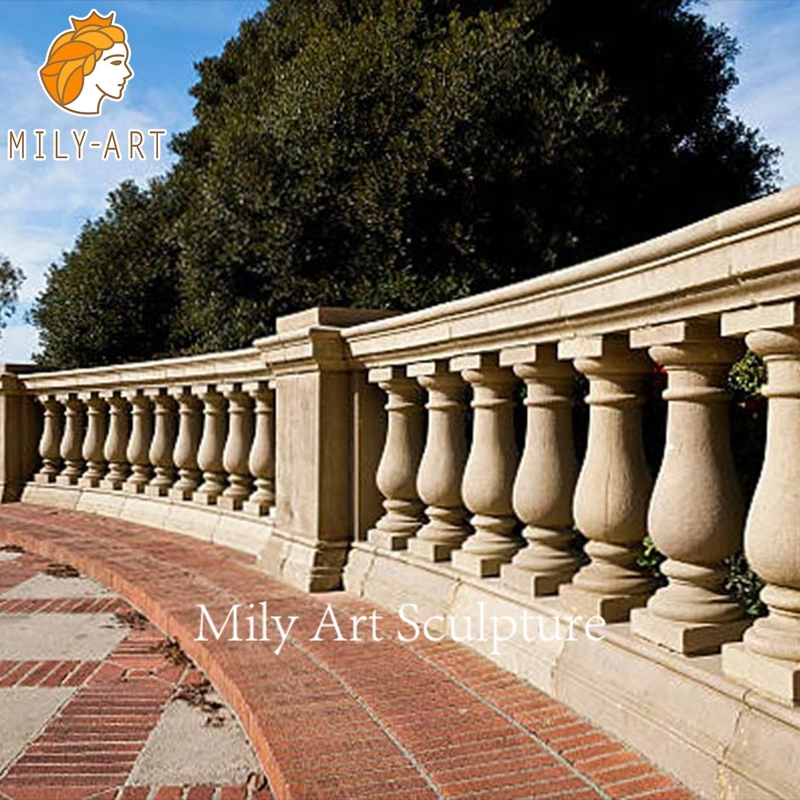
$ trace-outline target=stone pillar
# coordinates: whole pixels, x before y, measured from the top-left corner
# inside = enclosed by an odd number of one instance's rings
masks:
[[[172,390],[172,397],[178,402],[179,412],[178,433],[173,453],[173,461],[178,470],[178,479],[169,490],[168,495],[171,499],[182,501],[190,500],[199,486],[200,476],[197,459],[202,430],[202,404],[198,397],[193,394],[190,387],[179,387]]]
[[[387,428],[383,451],[376,475],[376,483],[384,498],[383,505],[385,512],[368,535],[368,541],[385,549],[394,550],[406,549],[408,539],[414,535],[422,524],[422,504],[416,490],[417,472],[422,454],[423,434],[423,413],[419,383],[407,376],[404,367],[385,367],[369,371],[368,380],[376,384],[386,393],[388,401],[385,407],[388,414]]]
[[[248,463],[249,471],[255,481],[255,490],[243,504],[241,509],[246,513],[261,517],[269,514],[275,503],[275,454],[274,405],[274,390],[264,381],[246,384],[242,387],[254,398],[254,413],[255,419],[253,440]]]
[[[32,479],[37,466],[39,445],[41,441],[42,419],[34,397],[26,389],[23,378],[26,373],[33,371],[31,365],[0,364],[0,502],[12,502],[20,499],[26,482]]]
[[[591,406],[587,449],[575,491],[573,512],[577,528],[590,540],[585,549],[592,561],[580,570],[571,583],[560,586],[559,594],[565,606],[585,619],[598,615],[610,623],[627,620],[631,609],[645,604],[653,587],[652,579],[636,569],[636,562],[641,553],[652,482],[644,452],[641,407],[645,400],[645,386],[653,371],[653,365],[644,354],[631,351],[624,339],[611,337],[582,337],[561,342],[558,357],[575,359],[575,367],[589,378],[590,392],[586,402]]]
[[[769,609],[768,616],[758,619],[744,635],[743,642],[724,645],[722,651],[723,670],[729,676],[788,705],[800,704],[800,527],[800,313],[793,303],[758,308],[751,313],[731,314],[729,324],[723,316],[723,333],[739,334],[744,327],[752,330],[745,339],[749,348],[763,357],[767,365],[768,381],[762,392],[768,399],[767,436],[764,463],[745,525],[744,548],[749,565],[766,583],[760,597]],[[757,329],[785,315],[790,323],[785,329]]]
[[[60,446],[63,434],[63,406],[53,395],[43,395],[38,398],[43,408],[43,427],[39,447],[39,454],[42,460],[42,466],[34,477],[35,483],[45,485],[55,482],[62,468],[62,460],[60,454]]]
[[[148,454],[149,461],[154,468],[155,474],[145,488],[145,492],[148,496],[159,497],[166,497],[176,478],[176,472],[173,456],[177,431],[176,402],[168,393],[167,389],[148,390],[147,394],[154,402],[154,431]]]
[[[216,504],[224,510],[241,510],[244,502],[248,499],[252,491],[253,481],[249,467],[249,459],[254,436],[253,401],[248,393],[242,390],[241,384],[232,384],[221,388],[228,402],[229,427],[223,455],[223,466],[228,474],[229,484]]]
[[[513,396],[518,382],[511,369],[499,367],[497,353],[456,357],[450,361],[451,369],[461,371],[462,376],[473,388],[473,438],[463,475],[462,494],[465,505],[472,513],[471,523],[476,533],[467,538],[462,548],[452,553],[452,566],[479,577],[499,576],[501,564],[510,562],[523,542],[516,532],[517,521],[513,513],[512,498],[513,484],[519,459],[515,438]]]
[[[84,470],[85,463],[82,456],[84,432],[84,403],[75,393],[69,393],[60,397],[59,400],[65,408],[65,416],[63,437],[61,441],[60,454],[64,462],[64,466],[56,479],[56,484],[64,486],[76,486]]]
[[[466,511],[460,494],[467,454],[465,419],[465,383],[459,374],[449,371],[445,361],[413,364],[408,369],[408,375],[415,377],[428,394],[426,408],[428,412],[427,439],[417,475],[417,493],[426,506],[425,513],[429,520],[408,543],[409,551],[427,560],[435,562],[449,560],[452,552],[461,546],[470,531],[466,521]]]
[[[123,485],[124,491],[136,494],[143,493],[152,476],[152,470],[149,458],[149,450],[153,434],[153,424],[150,399],[141,389],[133,391],[127,396],[132,408],[131,415],[131,432],[126,453],[127,460],[131,466],[131,473]]]
[[[198,464],[202,472],[202,483],[193,495],[193,500],[204,505],[216,505],[219,497],[225,489],[226,479],[223,462],[223,453],[227,432],[227,414],[225,397],[211,385],[198,390],[203,392],[201,398],[203,402],[204,424],[198,454]]]
[[[561,584],[569,581],[580,565],[572,545],[574,539],[572,509],[573,496],[578,474],[578,467],[573,440],[572,399],[576,373],[570,364],[557,361],[555,344],[510,349],[501,353],[501,364],[512,365],[516,375],[525,381],[527,389],[525,403],[527,410],[526,438],[522,457],[514,484],[513,505],[516,515],[525,525],[523,535],[529,544],[516,554],[511,564],[503,565],[501,573],[503,585],[532,597],[555,594]]]
[[[87,488],[98,488],[107,470],[104,454],[104,446],[107,434],[108,424],[107,404],[98,392],[91,392],[82,397],[87,409],[87,428],[83,446],[82,454],[87,464],[87,468],[77,485]]]
[[[111,490],[121,490],[130,472],[130,468],[127,458],[127,451],[131,430],[131,407],[126,398],[117,390],[103,395],[109,407],[109,418],[108,431],[104,447],[104,457],[109,467],[108,473],[100,482],[100,488]]]
[[[655,483],[648,514],[648,530],[657,548],[668,557],[661,569],[670,581],[648,601],[646,609],[633,609],[631,616],[631,632],[679,653],[693,654],[717,652],[722,642],[738,640],[748,623],[742,607],[723,589],[728,572],[723,560],[741,550],[744,505],[730,447],[729,396],[725,389],[728,368],[745,351],[737,341],[720,339],[715,328],[692,322],[662,325],[632,332],[630,341],[634,347],[648,346],[651,359],[665,368],[669,383],[663,395],[668,404],[665,454]]]

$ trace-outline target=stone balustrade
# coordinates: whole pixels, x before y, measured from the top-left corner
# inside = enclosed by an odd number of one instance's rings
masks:
[[[605,721],[627,733],[630,717],[654,699],[652,691],[625,707],[624,664],[647,663],[648,675],[684,675],[686,698],[701,685],[712,685],[738,715],[747,689],[790,714],[800,702],[800,250],[800,187],[750,204],[619,253],[506,288],[409,314],[322,308],[280,318],[275,332],[246,350],[143,364],[18,376],[14,397],[38,414],[40,436],[17,436],[18,449],[39,462],[35,474],[22,475],[24,499],[42,502],[84,494],[102,512],[110,495],[169,508],[159,524],[188,534],[200,514],[213,515],[219,532],[246,516],[262,528],[258,564],[270,574],[311,591],[343,588],[396,610],[405,601],[446,617],[468,602],[588,619],[601,616],[612,630],[609,661],[593,664],[587,651],[561,667],[559,650],[517,650],[505,663],[556,694],[571,685],[569,700],[590,715],[604,716],[584,688],[598,673],[616,689],[607,695],[625,711]],[[744,498],[732,453],[727,373],[748,347],[766,361],[768,432],[761,475],[754,498]],[[727,560],[741,550],[766,586],[761,596],[770,613],[754,622],[726,588]],[[656,373],[665,373],[667,387],[654,402],[666,405],[666,434],[655,459],[645,453],[645,407]],[[665,556],[660,588],[639,563],[646,535]],[[576,450],[576,408],[587,406],[586,452]],[[702,757],[723,763],[705,731],[691,740]],[[699,675],[697,655],[715,659],[712,673]],[[800,728],[800,717],[783,717],[781,724]]]

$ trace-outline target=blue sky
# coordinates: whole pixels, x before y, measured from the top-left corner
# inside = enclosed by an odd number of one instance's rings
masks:
[[[205,56],[218,54],[227,40],[236,34],[240,22],[265,6],[265,0],[114,0],[109,4],[63,0],[0,0],[0,136],[5,150],[7,128],[62,130],[62,140],[69,141],[71,128],[88,128],[90,137],[105,139],[108,130],[165,128],[170,135],[191,127],[193,100],[187,92],[196,80],[193,64]],[[102,213],[107,193],[127,177],[141,182],[167,168],[168,160],[144,162],[85,160],[9,162],[4,156],[0,163],[0,250],[26,271],[20,307],[0,340],[0,362],[25,362],[36,348],[36,332],[24,322],[24,314],[43,287],[47,266],[72,244],[84,220]],[[785,186],[800,184],[800,35],[800,0],[707,0],[696,7],[714,24],[724,23],[738,39],[741,51],[736,63],[740,82],[730,97],[733,111],[785,152],[780,162]],[[68,16],[85,16],[94,8],[103,15],[115,10],[117,22],[126,28],[131,48],[131,66],[135,73],[120,103],[105,101],[102,117],[90,121],[66,115],[45,98],[36,75],[53,37],[69,27]]]

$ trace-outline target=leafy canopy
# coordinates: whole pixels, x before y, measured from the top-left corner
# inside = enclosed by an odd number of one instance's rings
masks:
[[[735,43],[723,28],[710,28],[688,0],[416,0],[275,0],[243,26],[222,54],[199,63],[194,127],[172,141],[180,160],[168,175],[145,190],[126,184],[111,196],[106,217],[86,224],[74,248],[56,265],[32,315],[42,332],[44,362],[65,365],[105,363],[164,354],[239,347],[270,330],[275,316],[318,304],[416,308],[529,277],[650,237],[773,190],[777,152],[731,114],[725,100],[734,83]]]

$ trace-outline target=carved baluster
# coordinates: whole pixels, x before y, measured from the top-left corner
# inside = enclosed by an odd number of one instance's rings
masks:
[[[744,618],[744,609],[723,590],[728,571],[723,560],[741,549],[744,506],[730,447],[729,396],[725,390],[728,367],[744,352],[739,342],[720,339],[714,329],[694,323],[673,323],[631,333],[633,346],[650,346],[649,353],[654,362],[664,365],[669,381],[663,397],[668,403],[665,455],[654,487],[648,515],[648,530],[657,548],[669,558],[660,568],[670,581],[649,600],[646,609],[635,609],[631,616],[631,631],[679,653],[692,654],[716,652],[723,642],[738,640],[748,623]]]
[[[53,395],[43,395],[38,398],[43,408],[43,427],[38,452],[42,459],[42,466],[33,478],[35,483],[44,485],[54,483],[62,467],[62,461],[60,455],[60,447],[63,434],[62,405]]]
[[[107,466],[104,456],[104,446],[107,434],[108,422],[107,408],[105,400],[96,392],[91,392],[83,398],[87,411],[87,427],[82,454],[87,464],[87,469],[77,484],[82,487],[98,488],[107,470]]]
[[[193,496],[193,500],[204,505],[216,505],[218,499],[225,489],[226,479],[223,462],[223,453],[227,432],[227,414],[225,397],[217,391],[215,386],[211,385],[198,390],[203,392],[202,396],[204,420],[201,440],[198,452],[198,464],[202,472],[203,481]]]
[[[173,456],[176,437],[177,421],[175,400],[168,394],[166,389],[155,389],[147,392],[148,396],[152,398],[154,403],[154,431],[148,454],[149,461],[154,468],[154,475],[145,489],[147,496],[161,497],[167,496],[175,480],[176,472]]]
[[[179,414],[178,433],[173,453],[173,461],[178,470],[178,479],[169,490],[169,498],[182,501],[190,500],[199,486],[200,473],[197,460],[202,431],[202,404],[199,398],[193,394],[190,387],[180,387],[172,391],[172,396],[179,404]]]
[[[253,399],[242,389],[241,384],[233,384],[223,387],[224,395],[228,401],[229,426],[223,454],[223,466],[228,474],[229,484],[218,501],[218,507],[228,510],[240,510],[252,491],[253,481],[249,468],[249,458],[254,436]]]
[[[387,395],[388,401],[385,407],[388,413],[385,444],[377,472],[376,481],[378,488],[385,498],[383,502],[385,513],[368,533],[368,540],[372,543],[390,550],[406,549],[408,539],[415,534],[422,524],[422,504],[417,494],[416,483],[417,471],[422,453],[423,433],[423,420],[420,387],[416,381],[407,377],[404,369],[396,366],[370,370],[368,378],[371,383],[376,383]]]
[[[265,382],[259,382],[244,385],[243,389],[247,390],[254,399],[255,429],[249,460],[249,470],[255,479],[255,490],[243,504],[243,510],[247,513],[259,516],[267,515],[274,506],[275,500],[275,457],[274,403],[275,391]]]
[[[746,336],[747,346],[763,357],[767,365],[768,383],[762,392],[768,399],[767,436],[764,463],[745,525],[744,548],[749,565],[766,583],[760,597],[769,609],[768,616],[758,619],[744,635],[743,643],[727,644],[722,647],[722,665],[726,674],[788,705],[800,704],[800,490],[800,332],[800,315],[793,303],[790,309],[782,304],[776,307],[766,306],[749,314],[731,315],[732,323],[723,332],[738,333],[739,324],[750,323],[755,328],[762,319],[769,325],[772,317],[788,317],[795,325],[782,330],[756,330]]]
[[[501,564],[510,562],[523,542],[515,530],[517,524],[512,505],[513,484],[519,460],[514,431],[513,395],[518,381],[510,369],[499,367],[497,354],[456,357],[450,361],[451,370],[461,370],[462,377],[473,387],[473,439],[463,475],[462,494],[465,505],[472,513],[471,523],[476,533],[467,538],[462,548],[451,553],[453,565],[461,570],[483,577],[498,576]]]
[[[514,365],[514,373],[525,381],[527,417],[525,446],[514,483],[513,506],[517,516],[525,525],[523,535],[529,544],[518,552],[511,563],[502,567],[501,576],[504,585],[530,596],[542,596],[556,593],[560,585],[570,580],[578,568],[579,560],[573,548],[572,505],[578,470],[573,438],[572,401],[575,372],[571,365],[557,360],[555,344],[509,349],[501,354],[501,364]]]
[[[636,569],[636,562],[641,553],[652,482],[644,452],[641,407],[645,400],[645,386],[654,366],[644,354],[631,351],[624,340],[610,337],[588,337],[564,341],[559,347],[559,358],[575,358],[575,367],[589,378],[590,419],[587,450],[574,495],[573,513],[577,527],[590,540],[585,549],[592,561],[580,570],[571,583],[560,586],[559,594],[566,606],[586,619],[598,614],[608,622],[626,621],[632,608],[644,605],[653,587],[653,580]]]
[[[65,486],[77,485],[78,481],[84,470],[85,463],[82,456],[84,432],[84,403],[76,394],[71,393],[58,398],[65,408],[64,432],[61,442],[60,453],[65,465],[55,480],[57,484]]]
[[[415,378],[428,393],[428,424],[427,437],[417,476],[417,493],[426,506],[425,513],[429,520],[408,543],[408,550],[432,562],[449,560],[452,551],[460,547],[470,532],[461,495],[461,486],[467,454],[465,427],[465,384],[460,375],[449,371],[445,362],[431,362],[411,365],[407,373]]]
[[[100,481],[100,487],[105,489],[118,490],[122,488],[130,472],[130,468],[127,459],[127,450],[131,429],[131,416],[130,403],[117,391],[103,395],[109,407],[109,416],[108,431],[104,448],[104,458],[108,462],[109,470],[105,477]]]
[[[131,432],[126,453],[127,460],[131,466],[131,474],[123,485],[124,491],[132,493],[143,493],[152,476],[152,470],[149,458],[149,450],[153,434],[153,424],[150,398],[145,395],[142,390],[136,390],[127,395],[132,407],[131,416]]]

